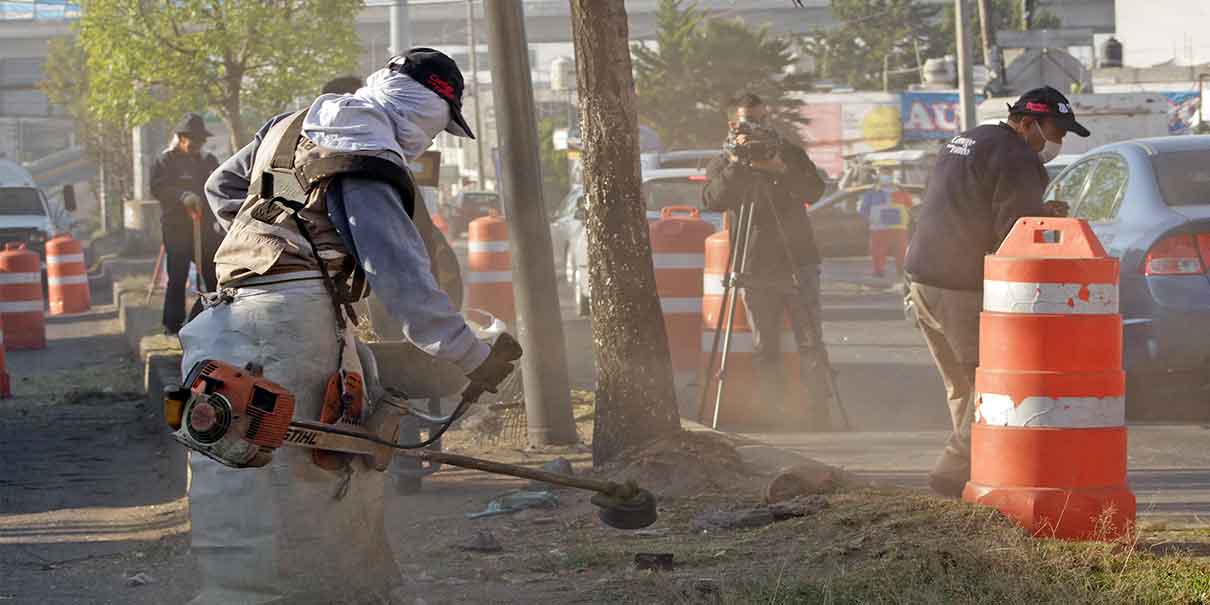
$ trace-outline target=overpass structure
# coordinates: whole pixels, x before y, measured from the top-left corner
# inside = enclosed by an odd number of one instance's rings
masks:
[[[0,1],[0,156],[27,161],[73,146],[72,125],[60,108],[51,105],[36,85],[43,79],[49,39],[72,35],[72,26],[79,16],[79,6],[71,0]],[[742,19],[752,25],[767,25],[773,34],[803,34],[837,25],[830,9],[830,0],[804,0],[805,7],[797,8],[791,0],[698,0],[698,7],[714,17]],[[407,0],[412,43],[442,48],[462,64],[467,65],[467,0]],[[557,56],[572,54],[569,1],[565,0],[523,0],[535,82],[540,86],[547,80],[550,61]],[[391,4],[406,0],[368,0],[355,21],[362,47],[361,70],[364,74],[384,64],[389,55],[389,14]],[[1114,31],[1114,0],[1038,0],[1039,7],[1056,13],[1067,27],[1086,27],[1098,32]],[[657,0],[626,0],[632,40],[655,39]],[[481,0],[477,0],[479,19],[473,24],[479,31],[480,82],[490,81],[486,45],[486,23],[482,21]],[[943,5],[953,0],[918,0],[925,3]]]

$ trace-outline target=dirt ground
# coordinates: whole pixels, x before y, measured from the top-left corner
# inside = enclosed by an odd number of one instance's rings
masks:
[[[407,605],[455,603],[685,603],[1044,602],[1095,603],[1099,602],[1210,603],[1210,534],[1148,528],[1137,542],[1085,545],[1030,539],[989,510],[904,491],[848,486],[815,497],[806,515],[747,529],[703,529],[695,521],[701,514],[759,506],[768,477],[749,467],[719,437],[682,435],[637,453],[597,474],[610,480],[635,480],[659,496],[660,521],[638,532],[604,527],[584,492],[557,489],[558,506],[476,519],[466,516],[484,510],[494,497],[528,487],[526,481],[446,468],[425,480],[419,493],[395,494],[388,502],[387,530],[408,589]],[[117,335],[111,309],[52,326],[49,349],[8,355],[17,397],[0,406],[0,603],[172,604],[186,602],[197,590],[197,575],[189,551],[183,451],[147,420],[139,370]],[[563,456],[580,472],[591,471],[587,445],[538,452],[521,449],[514,439],[519,416],[514,412],[480,420],[478,429],[452,431],[445,444],[453,451],[535,466]],[[638,570],[636,555],[672,555],[671,571]],[[590,440],[591,402],[581,393],[576,411],[582,438]],[[467,551],[462,546],[487,531],[500,548],[494,552]]]

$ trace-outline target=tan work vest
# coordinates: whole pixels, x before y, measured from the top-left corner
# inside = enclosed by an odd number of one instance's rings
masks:
[[[412,205],[417,197],[414,183],[406,166],[396,153],[384,150],[352,152],[338,151],[319,146],[300,134],[305,109],[277,122],[265,135],[254,158],[248,197],[239,210],[215,256],[219,288],[230,287],[249,277],[318,270],[320,258],[326,263],[330,274],[347,279],[356,264],[328,216],[325,193],[332,176],[353,174],[388,181],[399,189],[409,215],[413,213]],[[301,206],[298,213],[306,225],[315,251],[299,230],[291,212],[273,199],[283,198]]]

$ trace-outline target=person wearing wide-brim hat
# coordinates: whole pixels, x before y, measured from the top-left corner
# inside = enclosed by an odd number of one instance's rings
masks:
[[[205,180],[218,166],[217,158],[201,149],[211,134],[206,128],[203,117],[196,113],[186,113],[174,126],[172,142],[156,159],[151,170],[150,194],[160,202],[167,285],[162,319],[164,331],[169,334],[176,334],[186,319],[185,304],[190,263],[195,257],[193,217],[197,216],[202,222],[202,259],[199,268],[199,290],[213,289],[216,284],[213,257],[220,240],[214,228],[214,219],[203,202]],[[201,306],[195,302],[191,317],[201,311]]]
[[[917,219],[906,262],[910,298],[916,309],[918,323],[946,387],[953,430],[930,476],[930,486],[939,494],[959,498],[970,476],[970,429],[975,411],[975,373],[979,358],[979,319],[982,308],[984,256],[995,251],[1019,218],[1031,216],[1065,216],[1069,208],[1062,201],[1043,202],[1043,195],[1049,180],[1044,164],[1058,155],[1068,132],[1087,138],[1091,133],[1078,122],[1068,98],[1050,86],[1028,91],[1009,107],[1009,118],[1000,124],[977,126],[942,144]]]

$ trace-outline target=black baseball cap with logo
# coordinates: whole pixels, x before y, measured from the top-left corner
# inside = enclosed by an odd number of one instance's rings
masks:
[[[1009,115],[1027,115],[1052,118],[1061,127],[1082,137],[1087,137],[1091,134],[1084,126],[1077,122],[1069,101],[1062,93],[1050,86],[1046,86],[1025,92],[1014,104],[1009,105]]]
[[[443,53],[432,48],[419,47],[409,50],[406,54],[394,57],[387,62],[387,69],[407,75],[435,93],[449,104],[451,120],[445,130],[453,135],[471,139],[475,137],[461,112],[464,87],[464,79],[455,61]]]

